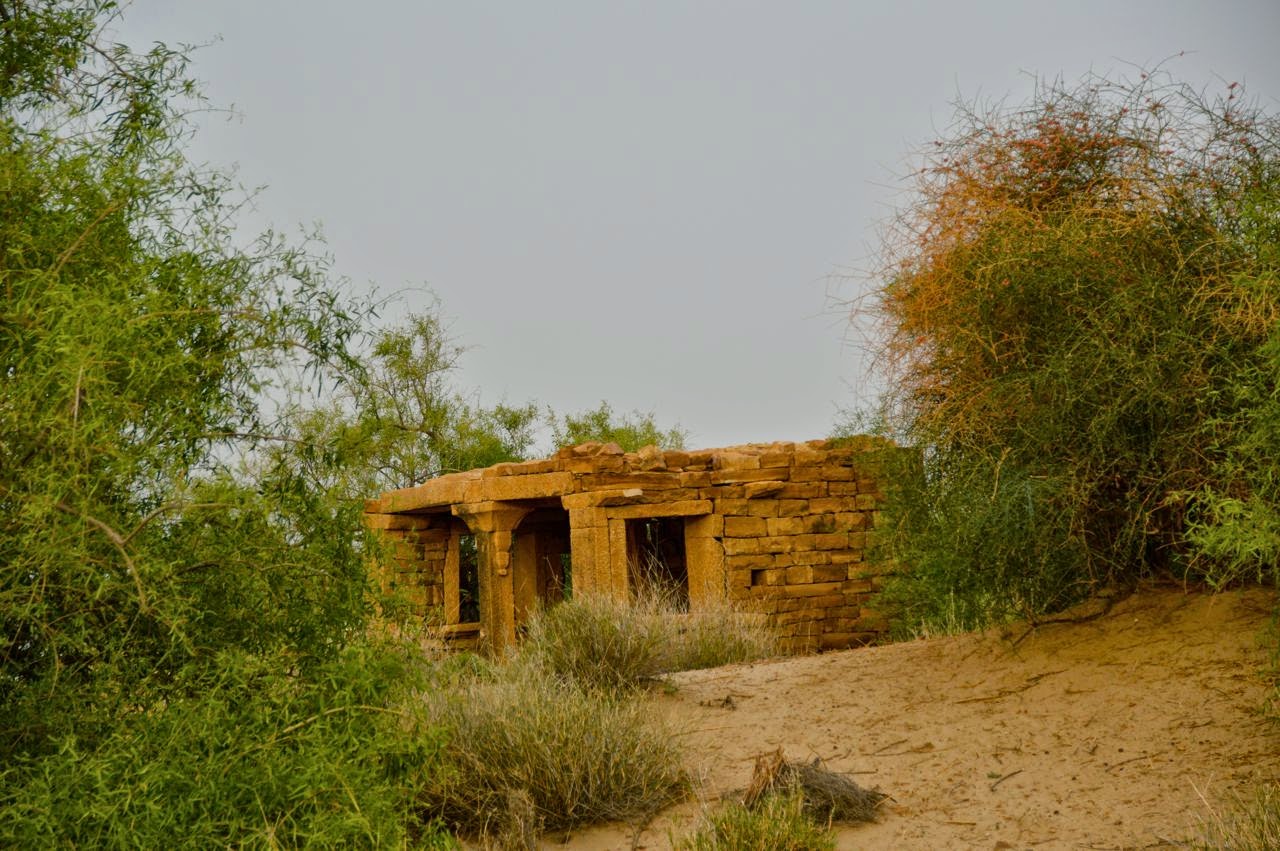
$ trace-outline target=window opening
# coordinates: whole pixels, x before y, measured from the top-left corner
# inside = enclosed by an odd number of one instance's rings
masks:
[[[459,537],[458,547],[459,551],[459,623],[478,623],[480,619],[479,561],[476,537],[471,534],[464,534]]]

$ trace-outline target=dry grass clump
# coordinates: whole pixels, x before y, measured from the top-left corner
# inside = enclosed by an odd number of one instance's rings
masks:
[[[431,717],[445,731],[444,770],[435,774],[420,798],[425,811],[461,834],[482,836],[505,847],[526,847],[526,839],[544,830],[566,829],[592,822],[633,819],[649,815],[684,796],[688,784],[673,737],[639,702],[620,700],[600,690],[585,690],[572,681],[549,676],[533,666],[514,661],[446,691],[427,696]]]
[[[758,807],[752,809],[738,803],[732,803],[709,815],[699,830],[679,843],[677,847],[683,851],[830,851],[835,848],[835,839],[830,830],[816,823],[805,813],[803,796],[793,793],[768,796]]]
[[[670,639],[667,671],[697,670],[770,657],[778,653],[777,638],[765,623],[763,616],[743,611],[729,602],[723,602],[683,615],[672,616],[668,621],[675,634]]]
[[[636,688],[665,671],[668,636],[657,607],[642,601],[634,605],[599,596],[581,596],[535,613],[530,620],[520,652],[523,659],[547,671],[585,686],[610,690],[627,690]]]
[[[1261,786],[1256,790],[1253,800],[1241,802],[1232,811],[1223,813],[1211,812],[1211,818],[1205,821],[1199,838],[1189,843],[1189,847],[1200,849],[1230,849],[1234,851],[1273,851],[1280,848],[1280,785],[1273,783]]]
[[[876,819],[879,804],[888,797],[879,791],[863,789],[845,776],[829,770],[817,759],[811,762],[794,762],[786,760],[780,748],[773,753],[757,758],[751,783],[744,797],[744,806],[751,810],[779,795],[800,795],[805,813],[821,822],[870,822]]]
[[[522,658],[545,670],[588,687],[618,690],[637,689],[664,673],[717,666],[766,657],[776,652],[776,640],[759,617],[737,610],[728,603],[693,612],[682,612],[669,595],[649,592],[630,602],[595,596],[575,598],[533,615],[521,651]]]

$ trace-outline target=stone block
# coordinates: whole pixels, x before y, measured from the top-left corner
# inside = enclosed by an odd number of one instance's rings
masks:
[[[788,483],[778,480],[766,480],[747,483],[744,487],[744,496],[748,499],[755,499],[765,497],[778,496]]]
[[[726,567],[730,570],[745,570],[775,567],[774,557],[768,554],[751,553],[726,556]]]
[[[724,523],[725,519],[722,515],[709,513],[701,516],[690,516],[685,525],[685,533],[686,539],[694,539],[702,537],[722,537],[724,533]]]
[[[824,497],[828,495],[827,482],[811,481],[809,482],[788,482],[782,490],[777,494],[779,498],[790,499],[810,499]]]
[[[767,536],[755,539],[759,542],[760,552],[777,553],[789,553],[794,549],[801,549],[800,540],[805,536],[780,535],[778,536]]]
[[[756,537],[765,535],[770,533],[767,524],[776,520],[752,516],[729,516],[724,518],[724,536],[729,537]]]
[[[855,508],[860,511],[872,511],[877,508],[879,501],[873,494],[858,494],[855,498]]]
[[[858,641],[857,637],[858,633],[846,632],[828,632],[822,634],[819,639],[820,647],[824,650],[837,650],[848,649],[857,645]]]
[[[712,469],[716,471],[728,471],[759,470],[761,466],[759,455],[740,452],[722,452],[715,455],[712,464]]]
[[[696,488],[710,487],[712,483],[711,478],[711,473],[708,471],[686,471],[676,474],[678,482],[681,487],[698,487]]]
[[[781,469],[775,468],[746,468],[744,469],[734,469],[712,470],[711,475],[712,484],[729,484],[777,480]]]
[[[788,597],[815,597],[837,593],[841,590],[842,582],[826,582],[824,583],[814,583],[802,585],[785,585],[778,592]]]
[[[775,616],[777,625],[782,626],[799,623],[812,622],[820,618],[822,613],[819,610],[807,608],[803,608],[795,610],[782,612]]]
[[[430,525],[430,518],[421,515],[391,514],[376,513],[363,515],[363,522],[366,528],[383,531],[400,531],[422,529]]]
[[[731,557],[746,554],[757,554],[761,552],[760,542],[761,538],[734,538],[726,537],[723,542],[726,555]]]
[[[809,513],[809,501],[801,499],[782,499],[777,501],[777,516],[782,517],[791,517]]]
[[[761,453],[759,457],[759,463],[761,468],[769,468],[786,467],[791,465],[794,452],[790,451],[778,450],[776,451],[769,451]]]
[[[680,474],[667,472],[634,472],[610,471],[584,476],[582,482],[585,489],[602,489],[639,487],[646,490],[655,489],[668,489],[680,487]]]
[[[750,572],[750,585],[758,587],[777,587],[785,584],[785,569],[766,568],[764,569],[755,569]]]
[[[787,584],[803,584],[835,582],[840,582],[847,579],[847,571],[843,566],[819,565],[805,565],[788,568],[786,572]]]
[[[606,508],[604,510],[610,519],[626,519],[693,516],[711,514],[713,503],[709,500],[681,500],[669,502],[657,502]]]
[[[856,531],[865,528],[868,524],[869,519],[864,512],[850,511],[843,511],[835,514],[835,521],[839,528],[851,531]]]
[[[859,493],[856,484],[850,481],[832,481],[827,483],[828,493],[832,496],[855,496]]]
[[[777,500],[769,499],[758,499],[754,500],[747,500],[747,513],[752,516],[767,518],[777,516],[779,511],[779,504]]]
[[[849,533],[843,532],[830,532],[832,533],[818,534],[814,536],[814,548],[822,550],[846,549],[849,545]]]
[[[397,512],[403,512],[426,508],[446,506],[464,500],[468,486],[480,480],[480,471],[471,471],[464,473],[452,474],[428,481],[418,486],[391,492],[383,496],[384,509]]]
[[[663,459],[668,469],[681,469],[688,465],[690,458],[690,453],[680,450],[665,450],[663,453]]]
[[[827,459],[829,454],[826,450],[807,447],[805,448],[797,448],[793,456],[792,464],[796,467],[810,466],[815,467],[821,466]]]
[[[786,516],[788,517],[767,518],[767,534],[775,536],[801,534],[807,531],[808,518],[804,516]]]

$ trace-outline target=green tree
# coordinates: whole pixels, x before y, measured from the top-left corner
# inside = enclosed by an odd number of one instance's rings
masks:
[[[626,451],[635,451],[649,444],[668,449],[682,449],[688,433],[677,425],[665,430],[658,426],[654,413],[635,411],[617,416],[608,402],[602,401],[598,408],[559,417],[551,412],[549,419],[552,430],[552,440],[556,447],[571,446],[589,442],[615,443]]]
[[[986,620],[1061,608],[1102,585],[1163,572],[1223,580],[1251,569],[1254,576],[1276,578],[1279,424],[1273,393],[1280,364],[1280,124],[1231,84],[1211,100],[1157,72],[1132,82],[1089,79],[1077,87],[1044,83],[1029,104],[989,110],[961,107],[952,132],[925,153],[914,202],[900,214],[886,247],[881,286],[866,309],[883,324],[882,359],[893,381],[880,416],[899,437],[924,449],[924,470],[900,479],[889,550],[910,569],[891,592],[907,621],[969,627]]]
[[[347,301],[320,259],[272,234],[241,248],[232,233],[235,195],[225,177],[192,168],[182,157],[184,99],[195,96],[184,54],[159,46],[142,55],[103,38],[116,4],[99,0],[0,0],[0,496],[0,810],[0,845],[151,845],[184,835],[201,844],[395,843],[416,827],[412,791],[433,750],[431,734],[396,702],[413,683],[415,667],[397,651],[372,646],[363,638],[370,600],[356,504],[335,501],[287,456],[263,448],[299,443],[272,418],[263,400],[294,375],[342,382],[362,375],[351,349],[367,313]],[[297,782],[271,782],[251,765]]]
[[[447,473],[526,458],[533,444],[540,413],[536,404],[483,406],[456,389],[452,381],[462,350],[445,332],[438,303],[430,312],[410,315],[402,324],[375,332],[360,371],[320,406],[296,406],[289,419],[300,440],[275,447],[276,457],[293,457],[296,467],[310,471],[316,483],[345,498],[360,499],[391,489],[406,488]]]

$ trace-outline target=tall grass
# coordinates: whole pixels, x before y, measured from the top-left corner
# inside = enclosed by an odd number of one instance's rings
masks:
[[[706,816],[703,824],[695,833],[679,842],[677,848],[681,851],[832,851],[835,847],[835,837],[829,829],[818,824],[806,814],[802,795],[797,791],[789,794],[768,796],[755,808],[748,808],[741,803],[733,802]]]
[[[642,703],[576,685],[517,659],[460,684],[455,689],[427,696],[429,715],[445,734],[444,770],[433,775],[419,796],[424,812],[462,833],[496,839],[501,844],[516,845],[534,833],[602,821],[631,819],[650,815],[686,794],[687,782],[674,738]]]
[[[638,688],[664,673],[711,667],[766,657],[776,652],[776,639],[759,617],[739,610],[726,603],[686,612],[666,593],[647,593],[630,602],[597,596],[578,597],[533,615],[520,653],[526,661],[554,674],[589,687],[613,690]]]
[[[1190,847],[1207,851],[1215,849],[1230,849],[1234,851],[1273,851],[1280,848],[1280,785],[1273,783],[1257,787],[1252,800],[1237,802],[1236,806],[1221,812],[1212,811],[1210,817],[1203,822],[1200,836],[1190,842]]]

